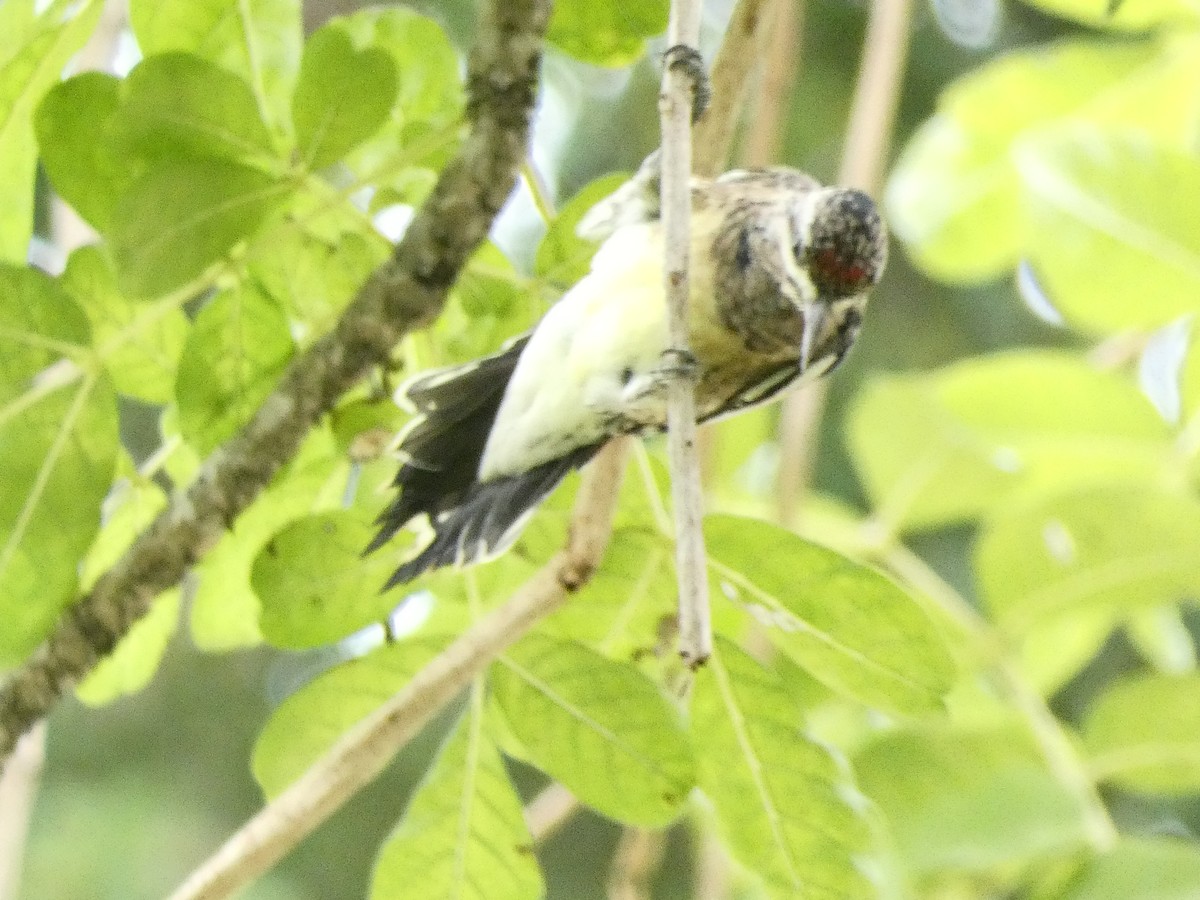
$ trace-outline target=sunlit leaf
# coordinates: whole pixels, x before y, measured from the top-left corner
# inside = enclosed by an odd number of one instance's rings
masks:
[[[1117,485],[1076,490],[1005,508],[988,519],[976,545],[975,566],[979,588],[990,609],[1006,627],[1020,632],[1041,619],[1099,610],[1130,612],[1152,608],[1200,593],[1200,503],[1191,497],[1146,486]]]
[[[134,302],[118,291],[112,262],[98,246],[86,246],[71,254],[61,285],[81,306],[89,318],[100,359],[119,392],[152,403],[164,403],[171,399],[178,364],[189,326],[186,316],[176,304],[149,309],[145,304]]]
[[[456,898],[460,900],[530,900],[543,896],[544,888],[520,800],[508,778],[500,753],[484,730],[481,686],[477,686],[467,713],[447,739],[393,834],[383,843],[377,858],[370,897],[374,900],[420,900],[424,898]]]
[[[241,161],[273,160],[273,144],[249,86],[241,77],[201,57],[186,53],[174,52],[150,57],[138,65],[127,77],[122,87],[122,103],[114,123],[118,139],[135,152],[147,157],[182,155],[212,156]]]
[[[1155,144],[1139,134],[1120,135],[1079,129],[1025,142],[1016,157],[1027,203],[1028,255],[1044,290],[1067,321],[1096,332],[1158,327],[1200,307],[1200,229],[1188,198],[1200,189],[1200,157]]]
[[[1190,674],[1181,676],[1154,675],[1131,678],[1119,682],[1099,697],[1088,713],[1084,727],[1084,739],[1093,772],[1100,779],[1141,791],[1188,795],[1200,790],[1200,705],[1196,701],[1200,693],[1200,675]]]
[[[155,297],[183,285],[217,261],[239,241],[250,235],[271,209],[283,201],[291,186],[248,166],[224,160],[169,157],[158,162],[134,182],[118,202],[113,217],[111,247],[117,264],[120,290],[136,297]]]
[[[575,230],[581,218],[601,199],[608,196],[629,179],[627,175],[617,173],[594,180],[580,191],[558,212],[537,249],[534,265],[535,274],[565,289],[587,274],[597,244],[576,235]]]
[[[647,826],[663,825],[675,818],[695,780],[693,761],[680,718],[650,681],[634,667],[610,660],[578,643],[533,634],[520,641],[492,670],[493,693],[512,731],[523,744],[530,762],[567,786],[584,803],[617,820]]]
[[[317,646],[337,640],[367,624],[382,619],[396,603],[394,597],[382,595],[380,589],[397,565],[393,556],[380,553],[363,558],[362,552],[377,530],[358,510],[342,510],[300,518],[272,536],[256,558],[250,580],[262,606],[260,625],[265,638],[276,646],[291,648]]]
[[[213,449],[245,422],[275,386],[277,379],[294,354],[294,346],[284,314],[273,301],[248,286],[220,293],[201,310],[189,334],[180,360],[175,392],[179,407],[181,432],[203,454]]]
[[[1083,817],[1076,798],[1046,768],[1028,736],[1016,728],[999,727],[975,731],[954,731],[940,728],[886,733],[871,741],[853,760],[861,788],[882,808],[906,866],[919,873],[945,869],[981,871],[1005,865],[1047,858],[1082,848],[1085,840]]]
[[[936,115],[923,124],[905,148],[886,189],[889,223],[921,267],[944,280],[974,282],[993,277],[1012,267],[1029,244],[1020,229],[1020,185],[1012,153],[1022,139],[1043,127],[1071,121],[1137,127],[1182,147],[1191,138],[1191,111],[1200,103],[1200,68],[1195,64],[1196,47],[1077,42],[1002,56],[959,80],[943,91]]]
[[[715,807],[719,829],[733,856],[764,880],[771,897],[812,898],[875,896],[859,862],[870,851],[870,833],[865,815],[867,804],[851,783],[847,767],[827,749],[803,735],[799,710],[774,675],[731,643],[718,638],[715,654],[697,675],[692,702],[692,733],[697,755],[700,786]]]
[[[299,66],[301,41],[301,7],[295,0],[242,0],[234,4],[227,0],[130,0],[130,21],[142,53],[147,56],[174,51],[190,52],[209,60],[242,77],[251,87],[262,119],[278,132],[289,124],[288,106]]]
[[[390,57],[384,51],[371,47],[356,51],[348,34],[336,26],[326,26],[312,36],[306,44],[292,109],[298,147],[303,163],[311,169],[320,169],[336,161],[380,129],[393,104],[397,89],[397,73]]]
[[[32,269],[0,267],[0,473],[0,622],[0,665],[15,662],[39,642],[77,587],[79,564],[100,524],[99,506],[112,481],[118,443],[116,398],[106,377],[81,367],[89,362],[89,326],[83,313],[53,281]]]
[[[581,0],[564,0],[555,4],[547,34],[547,42],[571,56],[598,65],[615,67],[633,63],[643,54],[646,39],[663,33],[668,25],[668,0],[645,0],[635,3],[622,2],[602,4]]]
[[[894,528],[918,528],[975,518],[1001,499],[1060,491],[1072,484],[1106,483],[1114,479],[1156,481],[1172,451],[1168,428],[1129,376],[1099,370],[1078,356],[1046,351],[1016,351],[967,360],[935,372],[887,377],[870,383],[857,399],[850,415],[848,438],[856,466],[875,507],[875,515]]]
[[[0,262],[24,263],[33,226],[34,186],[37,151],[33,122],[34,112],[43,95],[60,77],[65,64],[89,36],[104,5],[96,0],[53,0],[29,26],[19,49],[0,65],[0,195],[5,198],[0,208]],[[6,42],[16,37],[5,34]]]
[[[1120,31],[1141,31],[1161,25],[1194,23],[1198,17],[1195,5],[1185,0],[1024,0],[1029,4],[1049,13],[1076,21],[1086,25]]]
[[[840,692],[887,711],[908,714],[938,709],[956,674],[940,628],[918,602],[882,574],[771,524],[732,516],[708,516],[705,521],[705,536],[713,579],[721,593],[714,594],[714,603],[733,601],[765,625],[770,640],[818,679]]]
[[[134,174],[129,162],[118,151],[112,132],[114,119],[119,106],[120,81],[113,76],[97,72],[87,72],[66,80],[48,91],[38,108],[35,119],[40,158],[55,189],[82,217],[102,233],[107,233],[119,197],[127,188]]]
[[[440,635],[395,643],[362,658],[349,661],[317,677],[288,698],[274,711],[255,744],[252,762],[254,775],[267,797],[277,796],[336,742],[346,730],[380,706],[401,688],[452,639],[453,635]]]
[[[1075,875],[1067,889],[1061,896],[1062,900],[1194,900],[1200,880],[1200,851],[1194,841],[1165,838],[1151,839],[1125,839],[1109,852],[1090,861]]]

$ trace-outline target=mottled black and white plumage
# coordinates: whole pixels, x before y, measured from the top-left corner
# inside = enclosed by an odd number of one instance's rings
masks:
[[[394,482],[400,494],[379,518],[380,532],[367,550],[375,550],[415,517],[428,516],[434,539],[395,572],[387,587],[405,582],[434,567],[479,561],[499,553],[513,541],[530,514],[568,472],[583,465],[613,435],[665,429],[665,399],[671,371],[662,270],[662,232],[657,195],[657,160],[652,156],[633,179],[587,214],[579,226],[583,236],[603,241],[588,273],[526,334],[492,356],[468,364],[419,376],[404,391],[419,415],[400,439],[403,463]],[[872,200],[859,190],[823,187],[802,172],[777,168],[730,172],[714,180],[693,180],[689,350],[695,358],[697,413],[702,422],[763,403],[802,378],[821,377],[838,365],[856,339],[868,292],[881,276],[886,260],[886,231]]]

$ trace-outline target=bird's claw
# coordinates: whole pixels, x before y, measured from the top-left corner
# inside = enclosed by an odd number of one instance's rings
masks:
[[[703,58],[697,49],[685,44],[677,44],[667,49],[664,54],[664,68],[669,70],[680,69],[690,78],[692,89],[692,124],[698,121],[707,109],[712,95],[710,80],[705,70]]]

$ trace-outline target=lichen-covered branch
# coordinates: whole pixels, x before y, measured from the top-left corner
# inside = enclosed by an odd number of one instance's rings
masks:
[[[276,389],[241,432],[211,456],[187,492],[178,496],[112,569],[99,579],[92,591],[66,610],[51,636],[0,690],[0,762],[9,756],[18,737],[49,712],[61,694],[86,675],[146,612],[155,595],[179,582],[186,570],[200,559],[296,451],[309,429],[373,366],[385,363],[402,336],[433,321],[470,254],[480,245],[512,189],[525,152],[537,89],[542,41],[550,10],[550,0],[496,0],[489,4],[468,64],[468,116],[472,129],[459,155],[446,166],[435,188],[391,257],[360,289],[336,327],[291,366]]]

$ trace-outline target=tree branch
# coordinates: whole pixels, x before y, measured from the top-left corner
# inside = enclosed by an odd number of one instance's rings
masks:
[[[185,571],[202,557],[294,453],[308,430],[373,366],[386,363],[395,344],[407,333],[433,321],[469,255],[482,243],[497,212],[508,197],[525,154],[532,108],[536,97],[541,43],[549,14],[550,0],[496,0],[489,4],[468,64],[468,117],[473,127],[458,157],[446,166],[435,188],[390,258],[360,289],[335,328],[290,366],[276,389],[240,433],[210,457],[185,495],[178,496],[93,589],[65,612],[50,637],[0,691],[0,762],[7,758],[19,736],[50,710],[61,694],[88,673],[146,611],[155,595],[179,582]]]
[[[170,900],[212,900],[226,896],[263,873],[356,793],[368,784],[423,727],[499,654],[586,583],[598,565],[608,541],[630,438],[621,438],[609,443],[585,470],[584,481],[575,508],[568,545],[524,584],[504,606],[492,612],[462,634],[384,705],[344,734],[331,750],[233,836],[172,895]]]
[[[661,200],[664,237],[664,275],[668,318],[669,352],[680,363],[692,359],[688,342],[689,262],[691,201],[691,125],[697,73],[689,68],[686,55],[689,50],[698,67],[700,4],[694,0],[673,0],[668,35],[669,49],[659,101],[662,136],[662,159]],[[676,561],[679,591],[680,654],[689,666],[699,666],[712,654],[712,640],[705,553],[702,530],[703,499],[696,442],[696,410],[693,380],[681,374],[669,384],[667,399],[668,447],[675,521]]]

